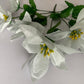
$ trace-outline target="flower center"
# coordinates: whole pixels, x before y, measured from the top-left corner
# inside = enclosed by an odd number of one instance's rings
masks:
[[[69,38],[71,38],[73,40],[78,40],[76,39],[81,38],[81,35],[84,34],[82,31],[81,33],[81,29],[77,29],[79,30],[74,30],[70,33]]]
[[[9,16],[3,15],[5,21],[7,21],[8,17]]]
[[[48,48],[46,44],[40,44],[41,50],[41,55],[43,52],[45,58],[47,55],[50,56],[50,53],[54,53],[54,50]]]

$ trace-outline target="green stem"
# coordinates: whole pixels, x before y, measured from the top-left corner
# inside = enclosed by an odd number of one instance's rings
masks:
[[[20,17],[18,16],[16,17],[12,17],[12,19],[15,19]]]
[[[39,13],[42,14],[51,14],[49,13]]]
[[[62,18],[60,19],[65,22],[66,25],[70,28],[69,24]]]
[[[44,36],[52,42],[55,43],[55,41],[46,36]]]
[[[53,20],[52,18],[50,28],[52,28]]]
[[[20,9],[23,9],[21,6]]]
[[[53,11],[42,10],[38,9],[36,10],[38,11],[42,11],[52,13]]]
[[[67,20],[71,20],[69,18],[65,18]]]

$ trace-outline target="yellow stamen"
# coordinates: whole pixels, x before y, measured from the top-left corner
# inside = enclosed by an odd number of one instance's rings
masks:
[[[42,55],[43,51],[41,51],[41,53]]]
[[[81,34],[84,34],[82,31]]]
[[[75,37],[75,40],[77,40],[77,37]]]
[[[43,45],[40,45],[41,48]]]
[[[76,32],[75,37],[77,34]]]
[[[55,51],[51,49],[50,48],[50,53],[53,53]]]
[[[5,21],[7,21],[8,17],[9,16],[3,15]]]
[[[47,55],[49,48],[47,46],[46,53]]]
[[[74,37],[71,39],[74,40]]]
[[[43,44],[44,48],[46,45],[47,44]]]
[[[74,30],[74,33],[78,32]]]
[[[41,51],[43,51],[43,48],[41,48]]]
[[[49,53],[46,55],[50,56],[50,53]]]
[[[81,29],[80,29],[77,31],[81,31]]]
[[[54,50],[47,48],[49,47],[45,44],[41,45],[43,44],[40,45],[41,49],[41,52],[40,53],[44,55],[45,58],[48,54],[49,57],[51,55],[49,54],[54,52]]]
[[[78,30],[74,30],[70,33],[69,38],[71,38],[73,40],[78,40],[76,39],[81,38],[81,34],[84,34],[82,31],[81,33],[81,29],[76,29]]]
[[[69,38],[72,38],[72,36],[69,36]]]
[[[44,57],[46,57],[46,53],[45,52]]]
[[[78,35],[78,39],[79,38],[82,36]]]

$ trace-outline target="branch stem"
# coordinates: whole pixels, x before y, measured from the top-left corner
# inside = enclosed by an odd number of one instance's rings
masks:
[[[70,25],[64,20],[66,19],[61,18],[61,20],[65,22],[65,23],[70,29]]]

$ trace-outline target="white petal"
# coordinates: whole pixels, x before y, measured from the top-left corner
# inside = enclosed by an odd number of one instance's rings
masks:
[[[17,25],[10,25],[7,29],[7,30],[12,32],[15,33],[17,32],[19,28],[18,27]]]
[[[2,32],[9,24],[9,22],[5,22],[5,23],[0,24],[0,32]]]
[[[52,55],[50,56],[52,64],[55,66],[60,67],[61,65],[61,64],[65,63],[65,58],[64,58],[62,53],[58,50],[55,48],[54,51],[55,52],[50,54]]]
[[[0,7],[0,12],[6,15],[7,13],[3,10],[1,6]]]
[[[44,27],[40,24],[36,22],[31,22],[30,25],[34,27],[39,31],[42,33],[44,33],[45,29],[45,27]]]
[[[3,14],[4,13],[0,12],[0,20],[4,20]]]
[[[7,22],[11,22],[12,18],[12,15],[9,11],[7,12],[8,16]]]
[[[84,21],[82,21],[75,24],[75,25],[70,28],[70,30],[80,29],[84,29]]]
[[[8,29],[7,27],[8,30],[14,33],[15,33],[20,29],[19,25],[22,24],[23,24],[23,22],[19,20],[15,19],[15,21],[12,21],[11,25],[10,25]]]
[[[55,41],[63,39],[67,37],[70,32],[68,31],[64,31],[66,32],[59,32],[57,33],[55,32],[47,35],[48,37]]]
[[[82,36],[81,34],[81,39],[84,40],[84,33]]]
[[[31,70],[31,73],[32,79],[36,80],[41,78],[47,73],[49,65],[49,59],[46,57],[45,57],[39,52],[32,61],[30,66]]]
[[[8,29],[7,27],[8,30],[14,33],[18,33],[16,32],[21,29],[19,25],[25,24],[26,25],[30,23],[23,21],[16,19],[14,20],[16,21],[12,21],[11,25],[10,25]]]
[[[81,49],[80,47],[81,53],[84,53],[84,44],[81,44]]]
[[[84,9],[82,9],[79,14],[77,19],[77,23],[81,21],[82,20],[84,20]]]
[[[81,40],[80,38],[76,40],[72,40],[71,47],[75,49],[79,49],[80,48]]]
[[[84,43],[84,39],[81,38],[80,43],[80,50],[83,51],[82,53],[84,53]]]
[[[35,29],[34,27],[27,25],[23,25],[21,26],[20,24],[20,26],[22,30],[22,31],[27,39],[28,39],[28,43],[33,44],[39,44],[43,41],[41,37],[40,36],[40,32]]]
[[[21,24],[23,22],[21,20],[15,19],[15,23],[17,24]]]
[[[58,44],[65,45],[63,46],[71,47],[72,40],[68,37],[66,38],[59,41],[58,40]]]
[[[12,13],[16,11],[17,10],[20,3],[20,1],[18,0],[10,0],[10,3],[11,7],[10,12],[12,12]]]
[[[26,12],[24,17],[23,21],[26,21],[31,22],[32,21],[30,16],[28,12]]]
[[[58,50],[60,50],[65,53],[67,54],[80,53],[79,51],[72,48],[61,45],[57,45],[56,43],[56,47],[60,49]]]
[[[28,40],[24,40],[22,45],[28,52],[29,53],[38,53],[39,50],[40,52],[40,45],[30,44],[26,41]]]
[[[11,36],[11,40],[13,40],[23,36],[23,33],[21,32],[18,33]]]

